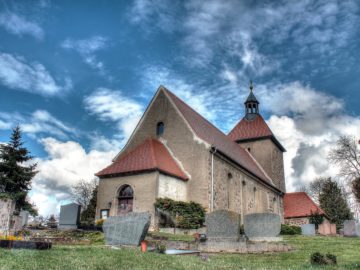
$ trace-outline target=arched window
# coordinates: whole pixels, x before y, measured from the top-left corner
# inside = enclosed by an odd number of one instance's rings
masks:
[[[162,122],[158,122],[157,124],[156,131],[156,135],[159,136],[163,134],[164,132],[164,123]]]
[[[133,211],[133,197],[134,193],[132,187],[128,185],[124,185],[119,189],[118,204],[118,209],[117,213],[118,215],[122,215]]]

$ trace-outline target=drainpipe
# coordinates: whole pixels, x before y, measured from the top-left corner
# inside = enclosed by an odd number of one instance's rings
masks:
[[[210,211],[212,212],[214,209],[214,154],[216,153],[217,149],[214,147],[212,147],[211,150],[211,200]]]

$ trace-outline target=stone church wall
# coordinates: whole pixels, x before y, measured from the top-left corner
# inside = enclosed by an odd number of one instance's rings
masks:
[[[265,140],[260,140],[248,142],[240,143],[238,144],[245,149],[247,149],[250,153],[257,161],[263,168],[268,175],[273,179],[275,185],[281,190],[285,193],[285,182],[284,169],[283,154],[275,144],[269,139],[263,139]]]
[[[164,175],[160,173],[159,175],[159,179],[158,192],[157,197],[161,198],[165,198],[166,197],[174,200],[181,201],[186,201],[187,199],[187,182],[184,181],[173,177]]]
[[[282,197],[278,196],[276,193],[241,170],[223,159],[215,155],[214,158],[214,210],[221,209],[228,209],[240,213],[243,221],[243,216],[250,213],[271,212],[278,213],[281,217],[283,216],[282,205]],[[211,199],[211,186],[210,188],[209,196]]]

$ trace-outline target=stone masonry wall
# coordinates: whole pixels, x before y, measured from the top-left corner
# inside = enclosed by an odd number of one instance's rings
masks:
[[[215,155],[214,158],[214,210],[221,209],[228,209],[232,211],[240,213],[243,221],[243,216],[250,213],[271,212],[278,213],[281,217],[283,216],[282,203],[282,198],[276,193],[269,188],[255,180],[255,179],[240,170],[221,158]],[[209,189],[209,195],[211,198],[211,186]]]
[[[269,139],[259,140],[250,142],[238,143],[245,149],[250,149],[251,154],[263,168],[267,174],[271,177],[277,187],[284,192],[286,191],[285,183],[283,154],[275,144]]]
[[[304,224],[309,224],[309,218],[305,217],[301,217],[303,218],[289,218],[285,219],[285,224],[293,226],[300,226]]]

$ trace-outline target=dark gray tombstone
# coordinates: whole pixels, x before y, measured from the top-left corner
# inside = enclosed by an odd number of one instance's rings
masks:
[[[344,236],[356,237],[357,235],[359,238],[360,234],[360,224],[358,223],[354,220],[348,220],[344,221],[344,226],[343,228]]]
[[[139,246],[142,241],[144,240],[147,233],[150,225],[151,215],[148,213],[137,213],[133,212],[125,215],[119,216],[112,216],[106,219],[103,225],[103,229],[105,236],[105,243],[108,245],[128,245]]]
[[[301,234],[307,236],[314,236],[316,234],[315,229],[315,225],[313,224],[304,224],[302,225],[301,226]]]
[[[81,206],[75,203],[69,203],[71,204],[63,205],[61,206],[60,210],[59,229],[77,229],[78,226],[80,222],[80,214]]]
[[[206,215],[207,238],[233,238],[238,239],[240,235],[240,215],[235,212],[224,210],[216,210]]]
[[[245,215],[244,220],[244,227],[245,235],[252,241],[278,241],[283,240],[279,236],[281,228],[281,220],[279,215],[274,213],[254,213]]]

